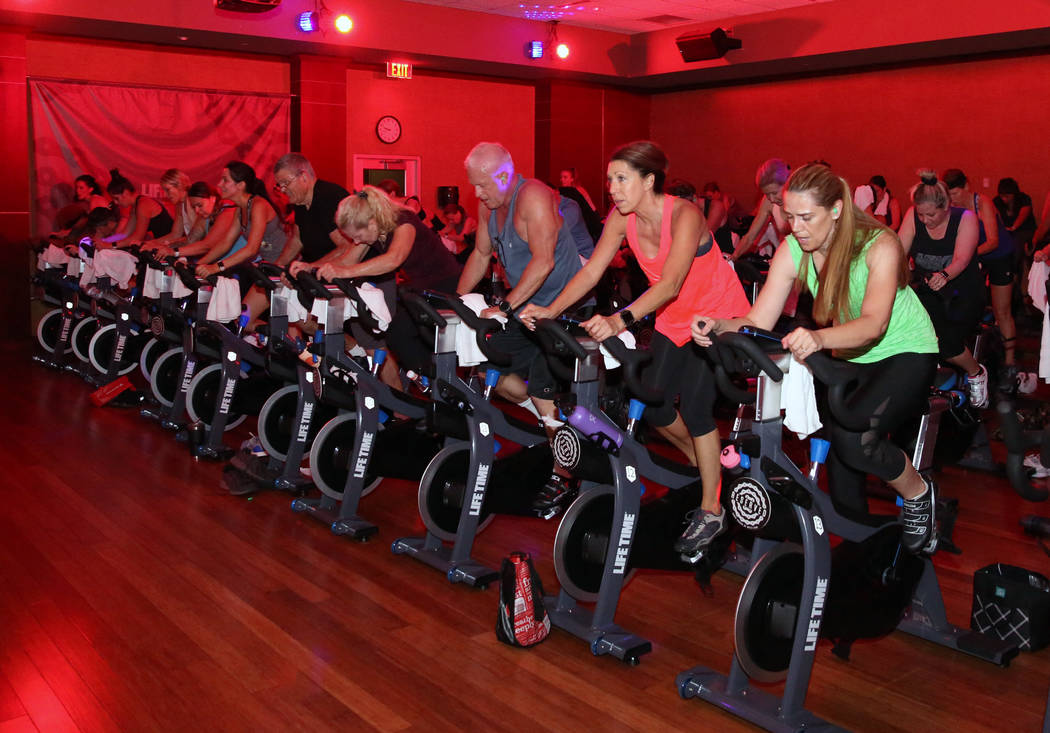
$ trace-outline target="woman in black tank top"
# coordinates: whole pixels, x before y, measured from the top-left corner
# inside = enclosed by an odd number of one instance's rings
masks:
[[[941,359],[963,369],[969,377],[971,402],[978,408],[987,404],[987,372],[975,359],[967,344],[974,332],[983,310],[983,286],[976,260],[978,233],[977,219],[972,212],[950,207],[950,198],[946,186],[931,172],[923,171],[920,184],[913,191],[913,205],[903,217],[899,235],[903,247],[913,258],[915,266],[913,287],[930,316],[937,334]]]
[[[171,216],[162,204],[154,198],[142,195],[136,196],[134,187],[131,182],[120,174],[118,169],[112,169],[107,191],[119,207],[130,209],[128,220],[123,232],[127,234],[126,239],[119,243],[122,247],[140,243],[149,237],[154,238],[166,237],[172,230],[174,222]]]
[[[385,339],[396,359],[404,367],[423,373],[430,361],[430,348],[422,340],[409,314],[396,303],[395,278],[413,290],[432,290],[454,294],[462,268],[434,231],[424,225],[413,212],[396,204],[381,190],[370,185],[340,202],[335,220],[341,232],[357,245],[350,252],[318,267],[318,277],[328,280],[339,278],[366,278],[382,290],[392,317]],[[388,358],[381,378],[397,387],[397,366]]]

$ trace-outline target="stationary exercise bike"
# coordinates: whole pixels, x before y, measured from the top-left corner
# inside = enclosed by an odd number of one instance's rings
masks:
[[[486,527],[495,515],[537,516],[532,506],[540,490],[551,473],[554,463],[546,430],[539,425],[514,418],[491,402],[492,392],[501,377],[500,370],[491,368],[486,371],[483,392],[455,375],[435,380],[434,387],[444,403],[453,407],[463,415],[463,421],[449,421],[466,429],[454,435],[468,442],[457,442],[441,450],[428,465],[419,484],[418,503],[420,514],[427,531],[425,537],[398,538],[392,545],[393,552],[410,556],[445,574],[450,582],[485,587],[498,578],[498,572],[471,557],[476,534]],[[510,364],[510,356],[494,348],[487,338],[501,326],[497,320],[480,318],[456,296],[441,300],[474,332],[477,345],[490,363],[498,365]],[[591,390],[596,382],[579,373],[573,381],[573,389]],[[503,452],[501,444],[514,443],[519,449]]]
[[[321,386],[321,400],[332,399],[342,412],[319,429],[309,453],[313,481],[321,492],[320,498],[300,498],[292,502],[292,509],[329,526],[334,534],[365,541],[378,532],[378,527],[358,514],[360,499],[374,489],[384,477],[418,480],[431,458],[455,439],[435,425],[435,403],[401,390],[392,389],[379,378],[379,370],[385,358],[385,350],[376,349],[372,365],[345,356],[341,326],[345,297],[354,300],[362,325],[374,328],[378,325],[361,298],[355,281],[336,279],[331,287],[322,286],[315,296],[329,301]],[[435,332],[434,374],[436,380],[452,380],[456,371],[455,334],[460,321],[450,313],[441,314],[410,292],[401,293],[402,300],[418,324]],[[403,419],[387,419],[393,414],[403,415]]]
[[[569,424],[558,429],[553,441],[556,460],[581,481],[581,493],[562,518],[555,540],[554,564],[561,588],[558,595],[544,599],[552,624],[586,641],[594,655],[611,655],[629,664],[638,664],[642,655],[652,650],[650,642],[616,625],[614,619],[622,588],[634,568],[644,568],[696,572],[693,566],[682,559],[673,547],[687,511],[700,504],[701,488],[696,468],[651,453],[633,437],[636,424],[643,414],[645,403],[658,403],[663,396],[641,383],[640,369],[651,358],[648,352],[628,349],[617,336],[601,343],[623,366],[624,381],[630,392],[641,399],[631,400],[626,429],[621,429],[600,407],[596,390],[576,393],[576,401],[558,401]],[[574,336],[555,321],[541,321],[536,327],[550,353],[574,358],[576,372],[601,361],[597,343],[585,336]],[[666,494],[641,501],[647,485],[667,487]],[[579,604],[593,601],[593,609]]]
[[[819,637],[830,637],[836,642],[835,653],[846,658],[853,639],[882,635],[897,629],[1005,667],[1017,652],[1015,645],[949,624],[931,558],[907,554],[900,545],[901,529],[894,517],[845,518],[834,509],[831,496],[818,489],[816,478],[828,445],[811,442],[811,470],[805,473],[782,450],[783,421],[780,410],[780,381],[786,369],[799,368],[779,347],[780,337],[752,328],[755,338],[739,333],[724,334],[715,339],[716,378],[721,389],[734,396],[739,391],[727,377],[734,373],[757,374],[755,413],[751,433],[737,441],[737,450],[748,457],[748,470],[728,487],[730,511],[739,526],[755,533],[751,567],[737,603],[734,637],[736,650],[728,677],[706,667],[695,667],[676,676],[676,687],[683,698],[697,697],[769,730],[836,729],[803,707]],[[818,353],[805,360],[817,379],[829,386],[829,405],[836,420],[850,430],[863,431],[869,427],[869,418],[851,412],[846,391],[853,374],[849,365]],[[778,696],[754,686],[752,682],[770,683],[785,680],[784,692]],[[843,540],[832,553],[829,538],[832,533]]]

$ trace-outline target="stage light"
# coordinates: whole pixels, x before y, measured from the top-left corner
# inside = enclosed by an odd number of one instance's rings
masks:
[[[301,31],[309,33],[317,31],[319,27],[319,13],[315,11],[300,13],[298,17],[298,26]]]
[[[353,20],[348,16],[344,14],[338,16],[335,20],[335,26],[338,31],[342,33],[349,33],[353,27]]]
[[[544,44],[542,41],[534,40],[527,43],[525,49],[526,57],[532,59],[539,59],[543,57],[544,51]]]
[[[569,56],[570,52],[569,46],[564,43],[559,43],[556,48],[556,55],[561,59],[565,59]]]

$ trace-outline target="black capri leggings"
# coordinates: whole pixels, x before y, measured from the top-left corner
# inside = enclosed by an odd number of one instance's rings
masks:
[[[858,386],[850,398],[851,412],[872,417],[872,428],[864,432],[849,431],[834,422],[825,408],[822,416],[830,434],[831,450],[828,461],[830,493],[837,508],[856,513],[867,513],[867,504],[865,486],[867,473],[886,481],[895,479],[903,473],[908,459],[904,452],[889,439],[888,435],[916,416],[926,404],[937,361],[937,354],[902,353],[874,363],[859,364]]]
[[[712,370],[701,349],[690,341],[681,346],[676,346],[669,338],[658,332],[654,332],[650,346],[652,361],[643,371],[642,378],[646,384],[662,391],[665,399],[660,405],[648,407],[645,412],[645,420],[655,427],[663,427],[675,422],[675,397],[679,400],[678,409],[692,437],[697,437],[708,433],[717,428],[713,415],[716,388]]]

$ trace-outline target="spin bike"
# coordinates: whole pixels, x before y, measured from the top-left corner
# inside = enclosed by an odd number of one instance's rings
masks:
[[[378,533],[378,527],[358,514],[359,503],[384,477],[418,480],[431,458],[454,440],[435,428],[435,402],[390,387],[379,378],[379,370],[385,359],[385,350],[376,349],[371,367],[345,355],[342,328],[345,298],[354,300],[361,325],[374,329],[378,326],[352,280],[336,279],[331,286],[317,285],[315,296],[328,301],[321,385],[321,400],[331,400],[342,412],[319,429],[309,452],[312,477],[321,494],[320,498],[299,498],[292,502],[292,509],[329,526],[335,534],[363,541]],[[455,333],[461,322],[450,313],[439,313],[415,294],[402,291],[401,298],[419,326],[435,330],[434,370],[437,380],[452,380],[456,370]],[[404,419],[388,420],[390,413],[404,415]]]
[[[459,411],[463,418],[447,422],[467,428],[453,435],[464,440],[445,447],[429,463],[419,483],[418,506],[426,531],[426,536],[400,538],[391,545],[394,553],[407,555],[445,574],[450,582],[485,588],[500,575],[471,556],[475,538],[496,515],[537,516],[531,505],[552,471],[554,462],[546,429],[512,417],[491,402],[492,392],[502,375],[498,369],[487,369],[483,392],[452,374],[435,381],[435,389],[443,402]],[[490,363],[500,365],[510,364],[510,356],[494,348],[487,338],[502,327],[497,320],[480,318],[456,296],[443,299],[465,325],[474,330],[477,345]],[[596,393],[596,369],[588,378],[585,366],[573,381],[573,389]],[[502,452],[501,440],[520,446],[516,451]]]
[[[771,731],[788,731],[838,729],[805,709],[804,702],[820,636],[837,641],[834,653],[847,658],[852,640],[883,635],[897,629],[1005,667],[1018,652],[1015,645],[949,624],[931,557],[908,554],[900,545],[901,527],[893,516],[848,519],[835,511],[831,496],[818,488],[817,475],[828,447],[825,441],[811,442],[811,468],[805,473],[782,450],[783,419],[780,410],[781,379],[785,370],[799,367],[781,350],[779,336],[751,328],[758,341],[741,333],[727,333],[715,338],[716,381],[731,396],[740,391],[729,380],[728,373],[757,373],[757,391],[751,433],[737,441],[737,450],[748,457],[748,470],[728,487],[730,513],[737,524],[755,534],[750,569],[738,602],[734,628],[735,652],[728,677],[703,666],[679,673],[675,684],[682,698],[699,698]],[[850,430],[863,431],[869,427],[868,417],[850,411],[846,390],[852,378],[852,367],[818,352],[805,360],[817,379],[829,386],[828,404],[836,420]],[[786,681],[780,697],[752,684]],[[829,537],[832,533],[843,540],[832,552]]]
[[[624,585],[635,568],[644,568],[696,572],[673,548],[686,512],[700,504],[701,487],[696,468],[649,452],[634,436],[637,421],[642,418],[646,403],[658,403],[663,397],[642,383],[639,370],[652,357],[645,351],[628,349],[617,336],[603,341],[602,346],[623,365],[625,385],[638,398],[630,401],[626,429],[621,429],[599,406],[596,390],[576,394],[576,401],[558,401],[568,424],[558,429],[553,440],[555,459],[581,481],[581,493],[565,513],[557,531],[554,548],[554,564],[560,586],[558,595],[544,599],[552,624],[586,641],[594,655],[610,655],[632,665],[651,650],[651,643],[615,624],[614,617]],[[540,321],[536,328],[550,354],[574,358],[576,372],[601,360],[597,343],[588,338],[573,336],[555,321]],[[668,489],[661,497],[642,499],[648,488],[659,485]],[[594,602],[593,609],[579,604]]]

